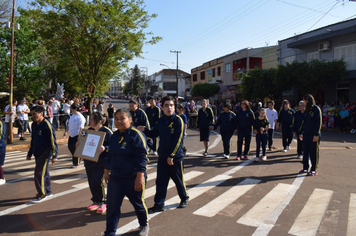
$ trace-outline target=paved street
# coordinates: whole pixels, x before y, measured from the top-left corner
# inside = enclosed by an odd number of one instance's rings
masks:
[[[319,175],[314,177],[296,174],[302,167],[300,160],[296,159],[296,142],[292,142],[292,149],[286,153],[282,152],[280,135],[276,133],[274,146],[280,148],[267,153],[268,160],[263,162],[235,161],[237,137],[233,136],[232,143],[233,155],[227,160],[222,157],[222,142],[218,133],[212,133],[208,158],[202,156],[203,144],[199,142],[199,133],[189,128],[185,142],[188,152],[185,162],[185,179],[190,199],[188,207],[184,209],[176,209],[179,199],[174,184],[170,183],[166,201],[167,211],[150,215],[150,235],[158,236],[181,235],[187,236],[206,235],[212,236],[233,235],[356,235],[356,142],[356,135],[327,131],[323,132],[320,147]],[[71,157],[66,145],[62,143],[59,147],[59,161],[49,168],[51,177],[53,196],[42,202],[35,205],[30,203],[35,194],[35,188],[33,180],[34,160],[26,161],[27,148],[7,152],[4,168],[7,184],[0,186],[0,235],[100,235],[105,229],[105,216],[87,211],[86,207],[91,204],[89,191],[84,167],[71,169]],[[138,222],[132,207],[128,200],[123,200],[122,213],[117,232],[118,235],[138,235]],[[148,165],[148,180],[145,193],[147,207],[153,206],[155,186],[157,156],[149,155],[150,161]],[[111,100],[116,108],[126,106],[128,101]],[[253,138],[250,159],[255,153],[255,142]],[[61,139],[59,132],[56,137]]]

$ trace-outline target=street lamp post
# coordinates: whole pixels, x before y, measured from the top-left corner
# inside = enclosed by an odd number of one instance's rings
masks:
[[[173,50],[169,51],[172,53],[176,53],[177,60],[176,71],[176,96],[178,99],[178,53],[181,53],[181,51],[176,51],[178,50],[172,51]]]
[[[12,112],[13,100],[13,66],[14,48],[14,39],[15,21],[15,0],[13,0],[12,14],[11,29],[11,44],[10,63],[10,87],[9,102],[9,106]],[[10,115],[9,126],[9,133],[10,143],[14,142],[13,141],[13,125],[11,116],[14,114],[12,114]]]

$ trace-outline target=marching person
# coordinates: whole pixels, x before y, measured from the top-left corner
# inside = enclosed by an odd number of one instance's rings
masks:
[[[2,185],[6,183],[6,182],[3,171],[3,167],[2,167],[4,164],[6,153],[6,143],[7,129],[8,129],[4,122],[1,119],[0,122],[0,185]]]
[[[244,99],[241,103],[241,109],[237,111],[236,115],[237,133],[238,137],[237,150],[237,155],[236,160],[241,160],[243,141],[245,138],[244,158],[242,159],[247,160],[248,160],[248,154],[249,154],[252,135],[253,127],[255,120],[254,114],[250,107],[249,101],[245,100]]]
[[[48,171],[48,167],[49,161],[52,156],[52,165],[57,161],[58,149],[56,139],[54,126],[48,120],[44,118],[44,108],[40,106],[36,106],[31,108],[31,113],[33,122],[32,127],[31,143],[29,151],[28,150],[27,160],[31,160],[32,155],[34,155],[36,164],[34,174],[35,184],[37,191],[36,197],[31,202],[36,203],[43,201],[47,197],[52,195],[50,180],[50,176]]]
[[[138,108],[138,102],[135,100],[130,100],[129,103],[129,109],[132,117],[133,123],[135,127],[141,126],[145,126],[148,129],[152,129],[150,128],[150,124],[149,122],[146,114],[145,111],[140,108]]]
[[[157,170],[156,187],[156,193],[154,199],[154,206],[148,209],[149,213],[161,212],[165,210],[165,200],[167,192],[168,183],[170,178],[174,181],[181,201],[178,208],[184,208],[187,206],[189,198],[183,176],[183,157],[184,157],[182,145],[183,145],[184,124],[180,116],[175,113],[174,98],[170,96],[162,98],[162,108],[164,113],[152,130],[146,129],[143,126],[137,127],[149,137],[153,138],[160,137],[159,141]]]
[[[161,116],[161,110],[160,108],[156,106],[156,101],[154,97],[150,97],[149,99],[150,105],[151,106],[147,107],[145,111],[147,115],[151,128],[153,128],[156,124],[158,120]],[[157,155],[157,138],[155,138],[154,140],[153,138],[153,143],[150,147],[153,152],[154,155]]]
[[[259,116],[255,120],[254,128],[254,132],[256,136],[256,155],[255,160],[257,163],[260,159],[260,154],[261,144],[262,142],[262,155],[261,160],[265,161],[266,159],[267,161],[266,152],[268,136],[268,131],[270,127],[270,124],[268,119],[266,115],[266,109],[264,108],[260,108],[259,111]]]
[[[290,145],[292,141],[293,137],[293,131],[292,127],[293,125],[294,111],[291,107],[290,109],[290,104],[288,100],[283,100],[282,103],[282,107],[279,113],[278,118],[278,122],[279,122],[282,135],[282,140],[283,148],[284,148],[283,152],[287,152],[287,149],[290,149]]]
[[[95,112],[90,116],[89,125],[89,130],[93,130],[107,133],[106,134],[102,146],[98,147],[98,151],[100,154],[98,162],[88,161],[90,160],[84,160],[84,165],[86,170],[88,181],[89,186],[92,196],[91,200],[94,202],[89,207],[88,205],[88,210],[95,211],[99,214],[105,213],[107,208],[106,205],[105,190],[103,182],[104,178],[104,170],[109,148],[109,140],[112,135],[112,131],[110,129],[103,125],[104,119],[100,112]],[[80,138],[77,144],[78,146],[80,142]]]
[[[124,198],[126,195],[134,207],[140,226],[140,236],[148,235],[149,229],[147,208],[144,201],[144,193],[147,175],[146,170],[147,155],[146,146],[146,137],[137,129],[131,125],[132,121],[131,113],[125,109],[118,109],[114,116],[115,122],[115,126],[118,130],[114,132],[109,141],[109,150],[104,175],[105,181],[108,185],[107,192],[107,202],[106,227],[105,236],[111,235],[115,235],[121,212],[120,209]]]
[[[184,140],[187,135],[187,131],[188,121],[186,115],[184,113],[184,106],[182,104],[178,104],[176,110],[176,111],[180,117],[181,117],[184,124],[184,129],[183,144],[184,142]],[[183,154],[186,155],[187,150],[185,146],[184,145],[184,144],[182,146],[183,150]]]
[[[73,156],[74,154],[79,135],[84,127],[86,121],[84,117],[80,112],[80,105],[75,103],[74,102],[71,106],[71,111],[72,115],[69,120],[67,129],[64,133],[63,138],[65,138],[67,133],[69,133],[68,144],[68,148],[70,151],[72,155],[72,164],[73,164],[72,168],[76,168],[80,167],[80,159],[76,157]]]
[[[210,126],[210,130],[213,130],[220,126],[220,133],[222,138],[223,144],[224,154],[223,154],[226,159],[229,159],[230,153],[231,143],[231,139],[233,135],[236,128],[236,114],[230,110],[232,109],[232,108],[230,103],[225,103],[223,106],[223,110],[224,110],[219,116],[214,126]]]
[[[278,113],[274,108],[275,102],[272,100],[268,102],[268,109],[266,109],[266,116],[270,123],[270,129],[268,129],[268,147],[269,151],[272,151],[273,145],[274,130],[277,125],[278,127],[277,119],[278,121]]]
[[[298,159],[302,159],[303,157],[303,141],[299,139],[300,132],[300,128],[304,119],[306,114],[305,111],[305,107],[304,102],[303,100],[299,102],[299,110],[294,114],[293,131],[295,135],[297,138],[297,149]]]
[[[203,108],[199,109],[197,118],[196,123],[197,131],[200,131],[200,141],[204,143],[204,146],[205,150],[203,154],[203,156],[207,156],[208,154],[209,141],[210,133],[211,132],[209,127],[214,124],[214,115],[212,110],[208,105],[208,101],[207,99],[203,99],[201,104]]]
[[[313,176],[318,175],[317,169],[319,160],[319,147],[321,134],[322,118],[322,114],[320,109],[315,103],[314,97],[310,94],[306,94],[303,99],[305,106],[305,113],[306,113],[304,121],[302,124],[300,129],[301,133],[299,137],[303,142],[303,168],[299,173],[307,173],[308,176]],[[310,171],[308,173],[309,167],[309,156],[311,163]]]

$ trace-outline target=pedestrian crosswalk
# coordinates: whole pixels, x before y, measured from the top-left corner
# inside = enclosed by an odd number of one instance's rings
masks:
[[[261,185],[262,180],[257,177],[243,179],[235,182],[233,175],[252,162],[252,160],[248,160],[237,166],[231,168],[223,173],[219,173],[200,183],[197,183],[196,179],[208,174],[200,169],[199,171],[189,168],[184,175],[190,197],[189,202],[193,201],[204,195],[206,200],[201,204],[187,207],[196,207],[196,209],[192,209],[192,215],[199,217],[213,218],[233,204],[237,201],[244,201],[242,197],[247,195]],[[264,195],[254,199],[253,206],[243,210],[240,215],[239,213],[228,217],[237,217],[234,220],[238,225],[243,226],[253,227],[255,232],[251,235],[268,235],[270,231],[274,228],[281,215],[296,196],[305,178],[305,175],[298,175],[292,184],[282,183],[278,183],[270,188]],[[327,189],[315,188],[307,199],[303,201],[302,206],[293,208],[296,216],[291,222],[285,234],[296,235],[318,235],[318,231],[333,198],[338,193]],[[54,198],[60,197],[69,194],[88,188],[86,176],[82,171],[78,173],[79,169],[70,169],[65,157],[63,156],[63,163],[59,162],[62,167],[51,172],[51,176],[63,176],[52,181],[53,184],[69,184],[72,188],[62,192],[54,194]],[[351,193],[349,202],[344,204],[348,205],[339,210],[347,209],[347,211],[343,213],[348,216],[347,225],[347,236],[356,235],[356,193]],[[11,165],[10,174],[17,170],[32,168],[32,164],[21,165],[27,153],[15,152],[10,152],[6,157]],[[153,197],[156,191],[154,183],[156,179],[155,164],[149,164],[147,179],[151,186],[145,190],[145,199],[149,199]],[[136,218],[124,225],[119,225],[116,235],[124,234],[135,229],[139,226]],[[178,205],[180,201],[178,194],[166,200],[166,208],[173,211]],[[205,194],[222,185],[225,181],[234,182],[231,186],[227,187],[213,195]],[[9,209],[0,213],[0,215],[9,214],[14,211],[31,206],[25,203],[13,210]],[[172,181],[169,181],[168,190],[177,194]],[[149,215],[150,220],[163,212],[159,212]],[[17,166],[14,164],[22,162]]]

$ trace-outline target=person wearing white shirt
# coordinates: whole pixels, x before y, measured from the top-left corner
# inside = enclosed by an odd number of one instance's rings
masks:
[[[59,117],[60,104],[59,101],[54,98],[56,97],[53,97],[52,100],[53,101],[52,108],[54,120],[56,120],[57,130],[60,130],[60,126]]]
[[[11,120],[12,124],[14,123],[16,115],[16,107],[18,103],[17,100],[14,99],[13,102],[11,109],[9,104],[5,107],[4,111],[5,117],[6,130],[6,134],[7,144],[10,144],[10,140],[9,136],[10,132],[9,127],[10,129],[10,114],[11,116]]]
[[[30,113],[30,110],[26,104],[26,100],[24,97],[21,101],[21,102],[17,107],[18,117],[21,123],[21,126],[19,127],[20,139],[21,140],[26,140],[25,136],[24,138],[24,133],[25,133],[28,126],[29,126],[28,119],[28,113]]]
[[[79,135],[84,127],[86,121],[84,117],[80,112],[79,110],[80,108],[79,104],[73,104],[72,103],[71,108],[72,115],[69,120],[67,129],[66,130],[63,137],[65,138],[67,133],[69,133],[68,145],[68,149],[69,149],[72,155],[72,160],[73,164],[72,168],[78,168],[80,163],[80,159],[73,156],[74,152],[75,152],[76,144],[78,140]]]
[[[64,122],[65,130],[67,130],[68,125],[68,121],[70,118],[70,111],[71,113],[70,108],[71,110],[70,106],[71,107],[70,101],[68,100],[69,99],[65,100],[65,102],[63,106],[64,118]]]
[[[275,102],[272,100],[268,102],[268,109],[266,109],[266,114],[270,124],[270,128],[268,130],[268,147],[270,152],[272,149],[273,141],[274,129],[276,125],[278,125],[277,121],[278,117],[278,113],[274,108]]]

